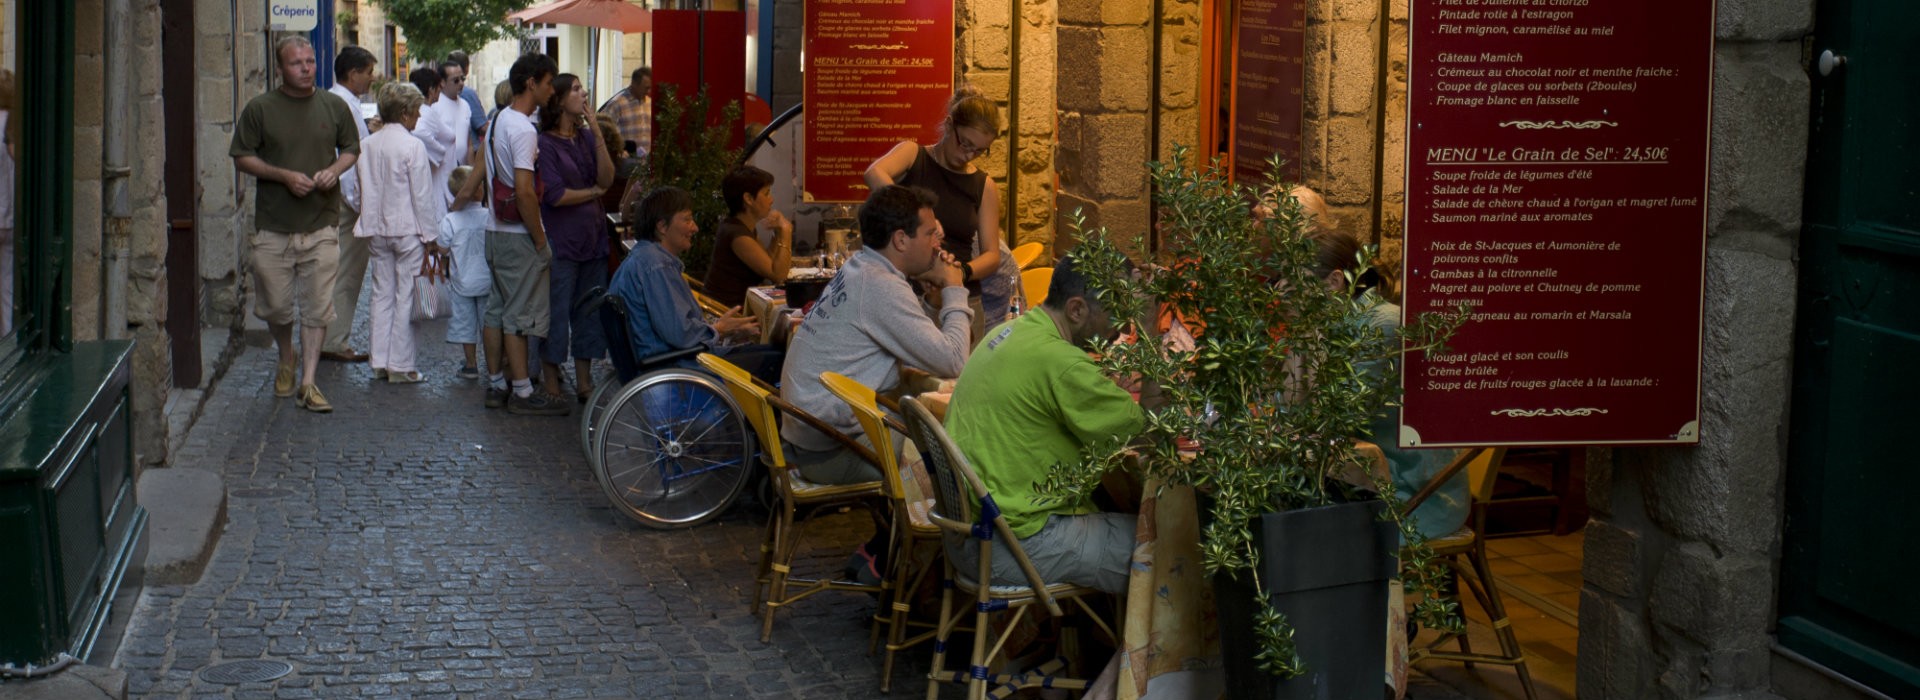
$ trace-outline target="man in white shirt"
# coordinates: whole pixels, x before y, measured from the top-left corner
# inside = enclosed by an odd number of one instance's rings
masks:
[[[466,75],[459,63],[450,60],[439,63],[439,70],[442,76],[441,96],[427,108],[436,124],[436,130],[451,137],[447,157],[434,165],[433,172],[435,181],[446,205],[450,206],[453,201],[452,191],[447,185],[455,169],[464,164],[469,150],[468,128],[470,111],[461,96],[465,85]]]
[[[485,402],[488,407],[506,406],[510,413],[526,415],[567,415],[571,410],[566,400],[533,390],[529,372],[529,337],[546,337],[550,324],[549,292],[552,255],[540,216],[535,174],[538,132],[530,117],[552,94],[557,65],[545,54],[527,54],[517,59],[508,72],[512,98],[507,108],[499,111],[490,125],[485,143],[489,188],[486,194],[493,219],[487,233],[487,259],[494,281],[482,327],[489,356],[506,358],[505,374],[491,375]],[[491,195],[494,188],[511,188],[513,197],[500,202]]]
[[[340,208],[337,229],[339,253],[338,271],[333,290],[334,320],[327,326],[320,357],[331,361],[364,362],[369,356],[350,347],[348,343],[369,259],[369,247],[366,240],[353,235],[360,215],[361,202],[357,172],[350,167],[340,178],[344,205]],[[334,64],[336,79],[329,91],[344,100],[353,113],[355,125],[362,142],[369,137],[369,131],[360,111],[361,95],[369,91],[378,62],[369,51],[351,44],[341,50]]]

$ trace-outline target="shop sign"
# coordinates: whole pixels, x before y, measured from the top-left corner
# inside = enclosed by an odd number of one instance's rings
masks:
[[[1306,9],[1304,0],[1246,0],[1237,4],[1237,31],[1234,44],[1232,146],[1234,180],[1256,186],[1266,182],[1269,158],[1277,154],[1285,163],[1281,174],[1284,182],[1298,182],[1303,125],[1303,104]]]
[[[804,75],[805,127],[803,192],[806,201],[863,202],[868,192],[862,176],[867,166],[899,141],[912,139],[929,146],[936,141],[952,90],[954,21],[952,0],[808,0],[804,5]]]
[[[269,0],[267,11],[269,29],[276,31],[304,32],[314,30],[318,25],[318,0]]]
[[[1404,275],[1406,313],[1472,306],[1472,317],[1443,354],[1416,354],[1405,363],[1402,446],[1697,443],[1700,426],[1700,364],[1714,19],[1714,3],[1704,0],[1415,0],[1410,8]]]

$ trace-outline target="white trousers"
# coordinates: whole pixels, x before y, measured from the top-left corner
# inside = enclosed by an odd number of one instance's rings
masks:
[[[414,325],[411,316],[415,285],[424,257],[423,245],[417,236],[377,236],[369,238],[373,285],[370,313],[370,367],[377,369],[385,369],[392,373],[405,373],[416,370],[416,342]]]

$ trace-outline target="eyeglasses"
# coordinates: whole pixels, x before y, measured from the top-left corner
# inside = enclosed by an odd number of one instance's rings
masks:
[[[961,134],[956,127],[952,132],[955,144],[959,150],[970,158],[986,152],[992,147],[993,139],[990,135],[983,143],[977,145],[969,142],[965,135]]]
[[[446,82],[463,83],[467,79],[463,76],[463,77],[448,78]]]

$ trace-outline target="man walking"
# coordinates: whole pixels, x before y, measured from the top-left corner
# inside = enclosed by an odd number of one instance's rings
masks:
[[[652,105],[650,95],[652,80],[650,67],[641,66],[633,71],[629,86],[606,103],[599,111],[614,118],[618,130],[622,139],[637,144],[634,155],[643,155],[651,152]]]
[[[346,362],[364,362],[368,356],[355,350],[348,343],[369,259],[369,247],[365,239],[353,236],[361,206],[359,182],[354,169],[350,168],[340,176],[340,191],[344,198],[336,226],[339,240],[339,269],[331,294],[336,317],[327,327],[326,336],[321,348],[322,359]],[[361,96],[369,90],[378,63],[369,51],[361,47],[350,45],[342,49],[335,62],[335,83],[328,90],[343,100],[350,110],[359,139],[365,140],[370,133],[360,112]]]
[[[337,94],[315,91],[316,59],[309,40],[293,35],[280,40],[274,49],[282,85],[249,101],[239,117],[229,151],[239,170],[257,178],[255,230],[251,238],[250,264],[255,278],[255,314],[269,325],[280,354],[273,385],[276,397],[296,397],[298,406],[322,414],[333,409],[314,383],[321,343],[334,316],[332,294],[339,264],[340,177],[352,166],[359,152],[359,118]],[[293,325],[300,324],[300,354],[294,352]],[[295,361],[299,359],[302,372],[296,392]]]
[[[492,220],[487,235],[487,261],[494,281],[482,325],[490,357],[497,346],[504,350],[506,375],[492,375],[486,397],[487,407],[506,406],[511,413],[527,415],[567,415],[571,410],[565,401],[533,390],[529,370],[529,336],[545,338],[550,324],[549,293],[552,254],[541,218],[535,186],[537,130],[529,116],[552,95],[552,81],[558,69],[552,59],[542,54],[527,54],[517,59],[508,72],[513,101],[495,115],[485,140],[485,157],[491,185],[512,188],[513,196],[504,202],[489,195]],[[507,379],[511,379],[511,399],[507,392]]]

